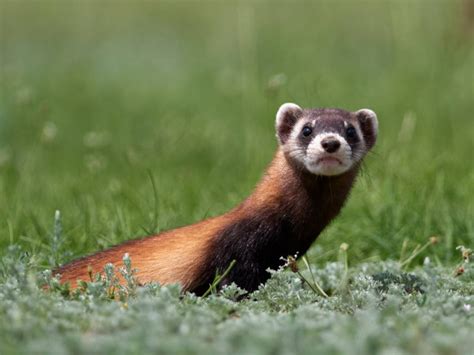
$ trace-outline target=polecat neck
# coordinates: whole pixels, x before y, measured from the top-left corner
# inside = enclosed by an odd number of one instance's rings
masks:
[[[289,164],[282,151],[278,150],[272,162],[254,192],[240,205],[229,213],[229,220],[212,241],[208,258],[209,262],[201,272],[203,285],[208,285],[215,273],[224,271],[232,261],[236,259],[236,264],[225,279],[224,284],[234,282],[239,286],[250,291],[269,278],[268,268],[277,269],[282,263],[281,259],[291,255],[303,255],[321,232],[339,212],[344,204],[357,173],[357,167],[341,175],[333,177],[315,176]]]

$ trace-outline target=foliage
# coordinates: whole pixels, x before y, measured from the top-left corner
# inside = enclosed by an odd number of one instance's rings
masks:
[[[90,353],[174,353],[183,354],[208,353],[266,354],[309,353],[347,353],[364,354],[392,350],[398,353],[468,353],[474,344],[471,332],[474,326],[474,274],[471,269],[457,279],[449,270],[429,264],[409,275],[403,272],[397,262],[364,263],[349,270],[349,281],[345,290],[335,292],[344,273],[344,265],[338,262],[328,263],[324,268],[312,269],[314,276],[331,297],[323,297],[302,281],[298,274],[290,271],[272,271],[272,278],[251,295],[233,285],[226,287],[216,294],[203,298],[190,294],[182,294],[178,286],[162,287],[152,283],[139,288],[133,282],[123,286],[119,297],[111,297],[109,281],[114,278],[84,282],[84,287],[72,295],[55,286],[54,279],[46,277],[50,288],[44,290],[44,278],[38,277],[29,269],[27,259],[18,264],[18,259],[5,257],[2,261],[3,267],[15,268],[18,272],[4,274],[0,287],[0,349],[2,353],[14,352],[57,353],[73,352]],[[412,282],[423,284],[423,292],[417,292]]]

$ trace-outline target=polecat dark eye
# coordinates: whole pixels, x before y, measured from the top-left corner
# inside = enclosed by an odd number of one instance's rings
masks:
[[[352,126],[349,126],[346,130],[346,134],[349,139],[352,139],[357,138],[357,133],[356,129]]]
[[[302,132],[303,136],[308,137],[310,134],[311,136],[312,130],[312,128],[307,126],[305,126],[302,130]]]

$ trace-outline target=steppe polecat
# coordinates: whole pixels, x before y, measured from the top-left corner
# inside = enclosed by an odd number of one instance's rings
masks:
[[[276,134],[279,145],[273,160],[252,194],[239,205],[227,213],[194,224],[136,240],[132,240],[111,248],[66,264],[54,272],[61,274],[61,282],[71,282],[74,288],[76,279],[89,280],[88,266],[92,267],[94,273],[101,272],[106,263],[121,264],[123,255],[129,253],[134,268],[138,269],[136,276],[141,283],[156,281],[162,284],[181,283],[184,290],[202,294],[213,280],[217,272],[222,273],[234,259],[235,264],[221,284],[229,284],[234,282],[240,287],[250,291],[254,290],[269,277],[268,268],[276,269],[282,264],[281,258],[296,254],[303,255],[322,231],[338,214],[344,204],[357,175],[361,161],[376,142],[378,127],[376,114],[368,109],[351,112],[339,109],[302,109],[297,104],[286,103],[279,108],[276,117]]]

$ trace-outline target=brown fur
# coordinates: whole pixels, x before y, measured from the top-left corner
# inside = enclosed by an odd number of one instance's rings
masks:
[[[132,261],[132,267],[138,269],[137,278],[140,283],[146,283],[152,281],[156,281],[162,284],[181,283],[185,289],[193,289],[193,282],[197,277],[196,273],[200,265],[204,262],[207,243],[215,234],[228,217],[224,215],[206,220],[193,225],[180,228],[142,239],[129,241],[109,249],[67,264],[57,270],[63,282],[71,282],[74,287],[75,280],[89,280],[89,265],[92,269],[93,274],[103,271],[105,264],[112,263],[116,266],[121,265],[124,254],[128,253]]]

